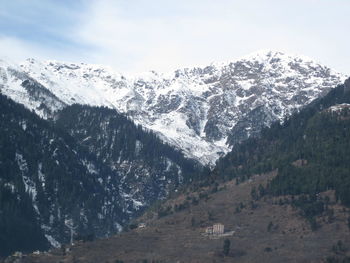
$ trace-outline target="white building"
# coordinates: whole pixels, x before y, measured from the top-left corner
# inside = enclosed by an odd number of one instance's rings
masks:
[[[224,233],[224,225],[220,223],[217,223],[213,225],[213,235],[220,235]]]
[[[220,235],[224,234],[224,225],[220,223],[217,223],[212,226],[207,227],[205,233],[208,235]]]

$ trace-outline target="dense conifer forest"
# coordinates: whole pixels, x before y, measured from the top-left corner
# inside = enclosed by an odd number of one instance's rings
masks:
[[[67,131],[83,145],[87,147],[90,151],[96,153],[101,160],[109,164],[114,163],[122,163],[126,161],[130,162],[141,159],[148,165],[160,170],[165,157],[177,164],[183,169],[184,181],[188,182],[193,179],[187,174],[194,174],[201,167],[196,161],[187,159],[183,155],[180,151],[169,145],[160,141],[157,135],[153,132],[145,129],[139,125],[137,125],[126,117],[115,110],[110,109],[106,107],[93,107],[76,104],[65,108],[57,114],[56,125]]]
[[[153,133],[144,130],[122,115],[111,109],[75,105],[68,107],[58,114],[55,120],[44,120],[15,102],[0,94],[0,248],[0,256],[4,256],[16,251],[29,252],[35,250],[44,250],[49,248],[48,238],[52,244],[66,243],[70,242],[70,230],[66,222],[73,222],[75,235],[103,237],[120,231],[121,227],[155,200],[166,197],[167,193],[184,184],[192,181],[194,175],[198,174],[200,167],[196,162],[185,159],[181,152],[165,144]]]
[[[271,181],[265,189],[255,190],[261,195],[288,195],[299,196],[299,200],[295,200],[295,204],[303,209],[307,206],[311,212],[305,215],[310,217],[322,211],[317,195],[321,192],[331,189],[335,190],[337,200],[346,206],[350,206],[350,109],[348,105],[337,109],[329,107],[350,102],[350,80],[337,87],[324,97],[319,99],[292,116],[282,124],[276,123],[269,128],[263,130],[259,138],[251,138],[244,142],[235,146],[229,154],[218,161],[215,169],[210,175],[221,180],[235,179],[238,184],[254,174],[260,174],[275,170],[278,171],[278,175]]]

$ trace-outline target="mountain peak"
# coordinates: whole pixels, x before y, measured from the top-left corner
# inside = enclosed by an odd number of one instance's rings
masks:
[[[238,59],[239,60],[247,60],[264,62],[273,60],[274,59],[278,59],[288,61],[311,62],[315,64],[320,64],[316,62],[316,61],[309,57],[303,55],[290,53],[278,50],[276,50],[263,49],[251,53]]]
[[[44,61],[28,60],[21,65],[23,73],[35,80],[64,103],[57,105],[85,104],[95,106],[104,106],[115,109],[127,115],[138,124],[157,133],[163,140],[182,150],[187,157],[194,158],[205,164],[212,164],[232,147],[225,144],[232,131],[239,128],[242,132],[239,138],[257,134],[262,127],[268,126],[276,120],[281,121],[316,98],[324,95],[332,88],[344,81],[344,76],[304,56],[290,55],[280,51],[261,50],[234,61],[222,63],[213,63],[204,67],[186,68],[163,74],[152,71],[133,76],[121,74],[109,67],[80,63],[68,63],[53,61]],[[23,99],[26,91],[22,88],[14,75],[3,92],[19,102],[15,90],[21,90]],[[30,109],[38,111],[33,105],[41,105],[41,102],[26,105]],[[253,126],[258,128],[254,131]]]

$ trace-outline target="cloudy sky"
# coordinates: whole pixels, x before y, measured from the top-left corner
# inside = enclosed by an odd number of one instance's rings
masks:
[[[52,0],[0,0],[0,56],[17,62],[29,57],[77,62],[108,64],[120,71],[135,72],[150,70],[168,71],[176,68],[208,64],[214,62],[233,60],[257,50],[270,49],[305,55],[347,74],[350,74],[350,0],[191,0]]]

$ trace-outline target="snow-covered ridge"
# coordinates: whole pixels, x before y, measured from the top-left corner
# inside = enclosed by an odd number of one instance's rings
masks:
[[[5,94],[45,117],[50,113],[44,114],[39,106],[48,102],[49,93],[57,98],[50,101],[56,106],[47,105],[53,111],[74,103],[102,106],[113,108],[128,115],[137,123],[156,132],[165,141],[179,148],[189,157],[195,158],[204,164],[213,164],[221,154],[226,153],[230,148],[226,143],[232,129],[244,118],[249,119],[249,124],[245,123],[244,131],[249,135],[252,126],[267,126],[276,120],[282,121],[285,117],[309,103],[314,99],[325,94],[332,88],[344,81],[345,76],[306,57],[285,54],[281,52],[265,51],[251,54],[232,62],[214,63],[206,67],[181,69],[164,74],[152,71],[134,76],[129,76],[119,73],[108,67],[103,66],[28,59],[16,69],[47,89],[48,93],[41,96],[40,105],[33,100],[24,99],[25,90],[21,85],[24,80],[14,76],[1,62],[0,67],[0,89]],[[260,108],[266,118],[260,120],[249,117],[252,111]]]
[[[339,104],[329,107],[327,110],[327,111],[335,113],[344,111],[345,110],[350,110],[350,104],[346,103],[341,103],[343,104]]]

